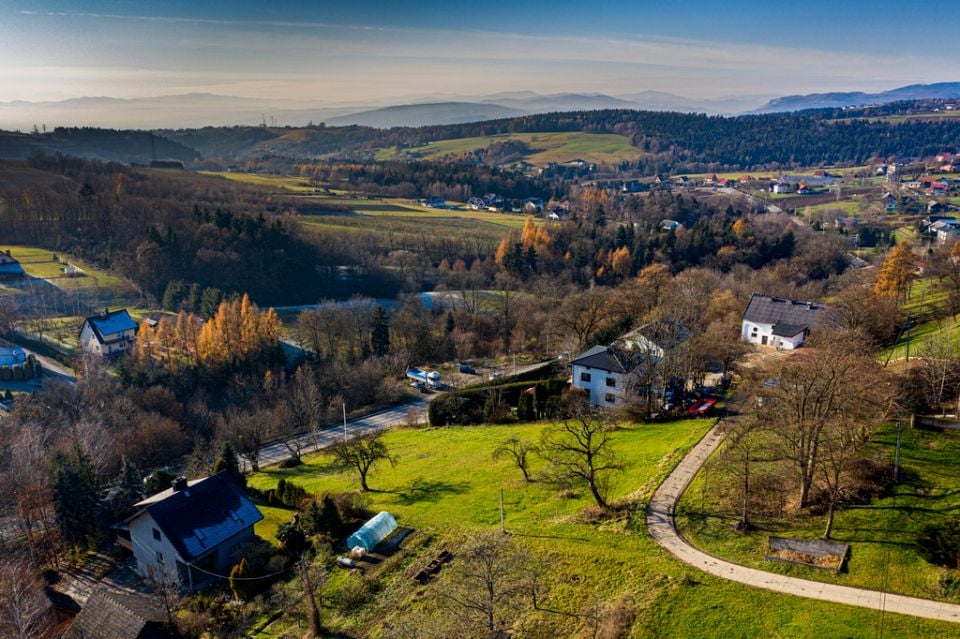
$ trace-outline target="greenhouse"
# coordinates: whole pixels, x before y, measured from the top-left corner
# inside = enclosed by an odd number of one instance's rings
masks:
[[[347,540],[347,547],[351,549],[358,547],[362,548],[367,551],[371,551],[397,528],[397,524],[394,518],[389,512],[384,511],[379,513],[368,521]]]

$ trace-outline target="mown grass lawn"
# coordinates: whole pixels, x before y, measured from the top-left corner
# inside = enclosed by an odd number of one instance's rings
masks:
[[[0,250],[5,251],[10,250],[13,258],[19,261],[26,274],[31,277],[50,280],[53,285],[68,291],[93,288],[129,289],[130,285],[121,278],[78,258],[65,254],[41,248],[16,245],[0,245]],[[83,270],[83,274],[76,277],[66,277],[63,272],[64,264],[53,260],[54,255]]]
[[[384,466],[371,476],[370,509],[392,511],[401,526],[417,528],[419,538],[432,540],[422,555],[435,555],[437,544],[452,543],[466,531],[495,530],[499,527],[499,489],[504,488],[507,530],[543,563],[551,588],[544,605],[563,610],[578,610],[597,597],[611,602],[628,593],[635,599],[638,616],[628,636],[694,638],[737,637],[874,637],[879,617],[873,612],[769,593],[713,578],[670,558],[647,536],[641,507],[624,520],[597,524],[584,523],[579,516],[591,502],[582,489],[574,497],[562,497],[557,489],[540,482],[524,485],[516,468],[506,461],[493,461],[492,452],[506,437],[517,436],[536,441],[544,424],[390,431],[384,438],[399,459],[396,467]],[[713,423],[711,419],[624,427],[615,434],[615,446],[626,462],[626,472],[615,480],[611,493],[612,498],[643,505],[657,484]],[[412,587],[410,577],[401,570],[382,576],[386,583],[364,607],[346,616],[331,610],[324,613],[329,628],[356,636],[377,636],[377,622],[423,601],[424,589]],[[314,492],[354,491],[358,483],[353,473],[335,467],[329,454],[308,456],[306,465],[292,469],[269,469],[250,477],[250,484],[260,489],[274,487],[281,476]],[[954,626],[888,615],[884,623],[889,636],[941,637],[957,630]],[[326,593],[334,602],[350,576],[339,570],[331,574]],[[269,532],[285,513],[269,513],[270,523],[261,524],[259,531]],[[576,622],[569,622],[565,636],[576,636]],[[282,620],[268,630],[275,636]]]
[[[748,533],[735,532],[734,525],[738,519],[729,502],[718,497],[723,473],[718,466],[699,474],[681,503],[678,520],[686,537],[706,551],[742,564],[809,579],[878,590],[886,583],[886,591],[960,603],[960,597],[942,592],[939,579],[948,575],[960,578],[960,573],[931,565],[918,556],[915,545],[916,534],[924,525],[955,516],[960,509],[960,433],[948,431],[943,433],[912,429],[906,426],[903,433],[901,460],[904,480],[889,494],[867,505],[851,506],[837,513],[831,539],[850,545],[851,551],[846,571],[840,574],[763,560],[770,534],[811,540],[821,538],[825,524],[825,516],[797,515],[780,518],[754,518],[759,530]],[[870,445],[876,454],[892,461],[896,437],[896,426],[886,423]],[[952,636],[960,636],[958,627]]]
[[[949,295],[935,277],[917,279],[912,282],[908,296],[901,308],[903,312],[913,317],[909,335],[905,330],[896,343],[882,350],[879,357],[883,361],[890,359],[899,359],[906,356],[908,343],[912,357],[922,353],[924,343],[933,336],[942,333],[953,335],[960,329],[960,323],[951,316],[942,317],[946,311]]]

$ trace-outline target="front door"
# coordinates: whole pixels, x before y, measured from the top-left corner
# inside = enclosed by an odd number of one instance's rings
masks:
[[[761,344],[763,345],[767,345],[768,343],[768,336],[764,335],[763,337],[762,335]]]

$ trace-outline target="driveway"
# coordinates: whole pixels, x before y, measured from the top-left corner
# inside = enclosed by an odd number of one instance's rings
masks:
[[[680,561],[717,577],[776,592],[825,601],[943,621],[960,622],[960,605],[796,578],[746,567],[718,558],[695,547],[682,537],[676,527],[675,512],[678,502],[694,477],[713,452],[719,447],[732,424],[728,421],[721,421],[689,452],[655,492],[647,508],[646,521],[648,531],[657,543]]]

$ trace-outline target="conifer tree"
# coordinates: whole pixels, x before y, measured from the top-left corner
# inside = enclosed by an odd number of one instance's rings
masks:
[[[378,357],[386,356],[389,352],[390,348],[390,343],[389,320],[384,309],[381,305],[377,305],[374,310],[372,321],[371,336],[371,345],[374,355]]]

